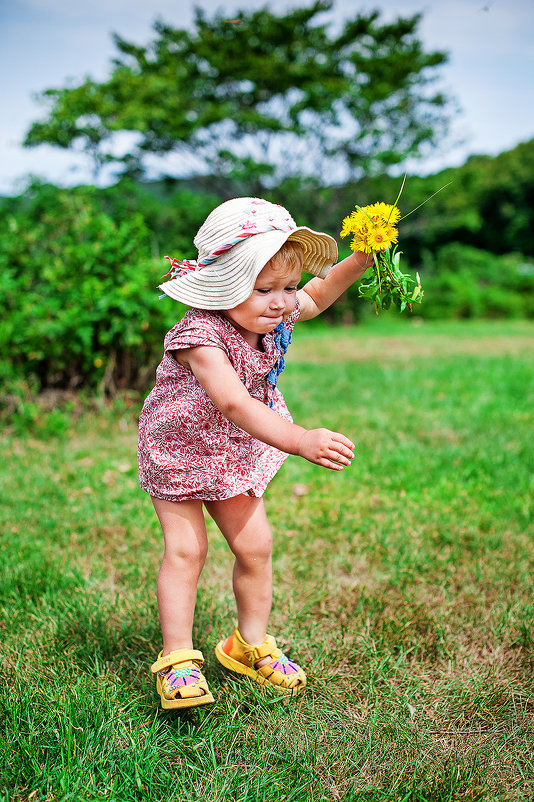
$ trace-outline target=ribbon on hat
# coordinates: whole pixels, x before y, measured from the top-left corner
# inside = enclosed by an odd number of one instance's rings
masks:
[[[197,260],[178,260],[167,255],[163,258],[169,260],[171,267],[168,273],[164,274],[162,278],[169,276],[171,279],[179,277],[190,271],[196,270],[198,266]]]
[[[164,278],[170,275],[170,279],[178,278],[184,275],[188,272],[201,269],[213,263],[223,254],[247,238],[254,235],[274,230],[291,232],[295,227],[291,218],[287,218],[279,222],[270,217],[269,223],[259,224],[252,218],[248,218],[241,227],[241,232],[234,237],[218,247],[209,254],[201,259],[197,260],[180,260],[165,256],[164,258],[169,260],[171,267],[170,271],[162,277]]]

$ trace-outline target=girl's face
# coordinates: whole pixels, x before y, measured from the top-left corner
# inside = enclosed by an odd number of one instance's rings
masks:
[[[289,273],[279,264],[273,267],[270,260],[258,275],[253,292],[249,298],[234,308],[223,312],[225,316],[239,332],[248,343],[256,347],[261,336],[275,329],[277,325],[289,316],[295,308],[297,287],[300,280],[301,272],[301,267],[292,268]]]

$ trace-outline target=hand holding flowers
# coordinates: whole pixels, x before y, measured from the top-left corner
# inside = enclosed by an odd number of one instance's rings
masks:
[[[351,250],[373,254],[373,263],[370,268],[371,274],[366,281],[361,283],[358,288],[360,296],[373,301],[377,310],[389,308],[392,302],[397,305],[401,312],[407,307],[411,310],[411,303],[422,301],[423,293],[418,273],[416,281],[412,276],[401,273],[399,267],[401,252],[397,250],[398,233],[397,224],[401,218],[401,213],[396,205],[379,202],[364,207],[356,206],[355,211],[343,219],[341,234],[342,238],[352,233]]]

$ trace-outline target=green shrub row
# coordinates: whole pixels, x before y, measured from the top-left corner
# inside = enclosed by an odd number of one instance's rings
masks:
[[[193,256],[192,236],[219,198],[185,188],[159,196],[129,181],[106,190],[84,187],[66,190],[36,182],[19,198],[5,199],[0,207],[0,297],[3,303],[0,318],[0,380],[4,404],[9,405],[9,396],[52,388],[112,391],[122,388],[144,389],[152,380],[166,330],[183,314],[185,308],[167,298],[161,300],[157,285],[167,268],[162,255]],[[425,292],[423,304],[414,308],[414,314],[432,319],[478,317],[534,317],[534,265],[520,255],[497,256],[466,245],[450,243],[433,252],[425,252],[419,269]],[[358,298],[357,287],[352,287],[327,314],[330,322],[347,323],[373,313],[373,306]]]
[[[466,245],[451,242],[433,253],[428,252],[424,254],[421,273],[424,277],[425,295],[424,301],[417,309],[417,314],[427,319],[493,318],[534,318],[534,260],[525,258],[520,254],[497,255]]]
[[[402,256],[401,269],[406,272],[419,271],[424,293],[423,303],[413,305],[412,314],[425,319],[512,318],[534,318],[534,259],[528,259],[520,254],[496,255],[468,245],[450,243],[433,252],[427,251],[423,253],[422,263],[412,269],[406,256]],[[359,297],[356,284],[324,315],[333,323],[340,324],[357,322],[363,317],[374,313],[374,307]]]

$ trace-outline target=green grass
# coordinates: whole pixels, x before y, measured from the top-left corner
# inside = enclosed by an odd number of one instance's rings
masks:
[[[126,403],[45,419],[27,436],[8,431],[3,435],[0,615],[3,735],[0,739],[0,802],[30,800],[233,800],[248,802],[533,800],[534,796],[534,641],[533,544],[529,505],[532,489],[533,325],[524,322],[417,324],[381,318],[356,329],[298,328],[281,385],[296,421],[308,426],[324,425],[345,432],[359,443],[357,460],[343,473],[328,472],[291,456],[265,497],[275,536],[275,597],[271,629],[308,671],[310,685],[301,699],[284,700],[226,675],[213,658],[213,646],[232,626],[231,557],[222,536],[210,524],[210,553],[200,586],[194,641],[207,657],[206,672],[217,703],[207,709],[178,715],[159,711],[148,667],[160,646],[154,584],[163,545],[149,499],[136,485],[136,407]]]

